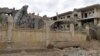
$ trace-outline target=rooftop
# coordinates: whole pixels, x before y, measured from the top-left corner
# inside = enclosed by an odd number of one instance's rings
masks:
[[[74,9],[77,11],[82,11],[91,9],[96,8],[100,8],[100,4],[96,4],[88,6],[87,6],[83,8]],[[74,11],[70,11],[66,12],[63,13],[57,15],[59,16],[62,16],[70,14],[74,13],[72,12]],[[55,17],[57,16],[52,16]]]
[[[79,11],[82,11],[95,8],[100,8],[100,4],[95,4],[93,5],[88,6],[81,8],[75,10]]]

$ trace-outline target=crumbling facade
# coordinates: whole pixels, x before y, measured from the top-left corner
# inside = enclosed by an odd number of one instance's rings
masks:
[[[7,22],[8,18],[7,20],[8,15],[12,16],[14,19],[14,26],[17,28],[29,28],[38,29],[43,28],[44,24],[43,17],[39,16],[40,15],[35,15],[35,13],[27,13],[28,5],[24,5],[21,9],[17,10],[14,9],[16,8],[11,9],[7,8],[0,8],[0,16],[2,19],[2,25],[5,26],[7,25]]]
[[[32,55],[38,56],[49,56],[47,55],[54,56],[65,56],[82,55],[86,54],[86,56],[88,56],[88,53],[84,53],[87,52],[89,51],[81,50],[81,48],[84,49],[91,48],[92,46],[96,48],[94,48],[92,49],[96,49],[96,50],[100,49],[100,48],[97,49],[98,46],[99,47],[100,47],[100,44],[99,46],[98,41],[96,44],[94,42],[93,44],[90,42],[88,41],[87,43],[87,38],[92,39],[88,37],[91,33],[93,34],[95,35],[96,34],[99,32],[100,32],[100,28],[94,28],[96,29],[96,33],[95,34],[94,33],[94,32],[89,33],[89,28],[88,26],[90,26],[90,27],[96,25],[94,26],[99,26],[100,16],[100,5],[98,4],[96,5],[94,5],[83,8],[78,9],[74,9],[74,11],[70,11],[65,13],[59,14],[57,12],[57,16],[56,16],[49,18],[46,15],[42,17],[33,13],[28,14],[27,11],[28,6],[27,5],[23,6],[20,10],[14,10],[16,9],[10,10],[12,9],[5,9],[9,11],[5,11],[1,12],[0,13],[1,18],[3,18],[2,23],[0,20],[1,24],[7,25],[7,29],[3,28],[5,27],[0,27],[0,50],[1,56],[34,56]],[[83,29],[85,28],[87,29],[83,32],[79,31],[74,31],[77,30]],[[97,37],[94,39],[99,39],[100,41],[99,35],[100,37],[100,34],[97,35],[93,37]],[[74,54],[73,52],[74,48],[78,48],[80,47],[80,49],[75,50]],[[45,27],[45,29],[43,30],[37,30],[35,29],[40,29],[42,28]],[[5,8],[1,8],[2,11]],[[95,47],[95,44],[97,46],[97,47]],[[40,53],[36,53],[36,52],[40,51],[38,52]],[[67,48],[69,49],[64,49]],[[89,54],[91,53],[90,51]],[[95,54],[94,56],[96,56]],[[19,28],[16,28],[17,27]],[[54,31],[51,31],[52,30]],[[61,31],[58,31],[59,30]],[[69,31],[66,31],[67,30]],[[70,50],[72,51],[69,51]],[[35,54],[34,52],[35,51]],[[31,53],[32,51],[32,54]],[[98,53],[99,55],[99,52]],[[78,54],[75,54],[76,53]]]
[[[50,24],[49,28],[50,26],[50,29],[55,31],[57,30],[66,31],[64,30],[69,30],[71,22],[72,23],[73,23],[75,27],[74,26],[75,30],[85,29],[86,25],[92,26],[95,25],[99,26],[100,24],[100,18],[99,20],[100,16],[100,6],[99,4],[95,4],[95,5],[88,6],[83,8],[75,9],[72,11],[67,12],[60,14],[57,13],[57,15],[50,18],[49,18],[46,16],[40,17],[42,16],[36,15],[34,14],[36,13],[29,13],[29,14],[27,13],[28,5],[23,6],[21,9],[17,10],[14,9],[16,8],[11,9],[7,8],[0,8],[0,15],[3,19],[3,23],[1,24],[6,25],[7,21],[7,15],[9,15],[13,16],[15,25],[17,26],[15,27],[28,28],[39,29],[44,28],[46,20],[47,22],[48,20]]]
[[[57,21],[55,22],[55,25],[53,25],[51,28],[53,29],[55,29],[55,28],[58,29],[58,30],[65,29],[65,30],[69,28],[69,24],[72,22],[74,23],[74,26],[75,26],[75,30],[77,30],[81,28],[81,29],[84,29],[86,27],[86,25],[93,26],[93,25],[96,25],[99,26],[100,25],[100,4],[95,4],[95,5],[88,6],[83,8],[75,9],[73,11],[65,12],[65,13],[59,14],[57,13],[57,15],[56,16],[51,17],[51,20],[53,20],[53,21]],[[64,23],[65,21],[66,23]],[[63,24],[61,24],[62,22]],[[56,22],[59,22],[59,23]],[[60,24],[59,23],[60,23]],[[61,24],[61,25],[60,24]]]

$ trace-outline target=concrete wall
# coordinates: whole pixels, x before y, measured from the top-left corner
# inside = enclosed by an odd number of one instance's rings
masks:
[[[47,38],[47,34],[45,30],[32,30],[26,29],[28,30],[24,30],[20,29],[22,30],[16,29],[18,30],[13,30],[13,35],[12,33],[13,37],[12,35],[12,42],[11,40],[12,44],[12,47],[15,48],[24,48],[28,47],[26,48],[39,47],[46,47],[46,44],[47,40],[51,42],[56,41],[80,41],[78,42],[83,41],[87,40],[86,39],[86,34],[78,32],[75,32],[74,37],[72,37],[71,32],[63,32],[57,31],[59,32],[55,31],[57,32],[53,31],[49,31],[48,37]],[[7,37],[6,34],[6,30],[1,30],[0,33],[0,48],[3,48],[7,46],[7,42],[6,41]]]
[[[98,8],[96,9],[97,17],[100,17],[100,8]]]

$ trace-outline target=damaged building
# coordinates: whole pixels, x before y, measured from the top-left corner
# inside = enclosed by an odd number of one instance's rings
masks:
[[[95,25],[99,26],[100,24],[99,25],[100,21],[100,4],[96,4],[94,5],[89,6],[82,8],[74,9],[73,11],[69,11],[64,13],[58,14],[57,12],[56,16],[54,16],[50,18],[46,17],[48,16],[42,16],[44,17],[37,15],[34,14],[36,13],[27,13],[28,5],[24,5],[21,9],[17,10],[15,8],[11,9],[7,8],[0,8],[0,15],[3,19],[3,23],[2,24],[6,25],[4,24],[8,22],[6,22],[7,20],[7,15],[9,15],[13,16],[15,25],[17,26],[15,27],[27,28],[40,29],[45,27],[45,22],[43,21],[49,21],[48,25],[50,22],[51,26],[50,24],[50,29],[55,31],[58,30],[62,31],[69,30],[70,24],[71,23],[73,23],[75,27],[74,26],[75,30],[84,29],[85,29],[86,25],[92,26]],[[52,23],[53,21],[53,25]]]
[[[38,29],[43,28],[44,24],[43,17],[39,16],[40,15],[35,15],[35,13],[29,13],[27,12],[28,6],[29,5],[24,5],[21,9],[17,10],[15,8],[11,9],[4,7],[6,8],[0,8],[0,17],[3,18],[2,23],[3,26],[6,26],[7,24],[7,19],[8,15],[9,15],[13,16],[14,20],[14,24],[16,28],[29,28]]]
[[[94,25],[99,26],[100,22],[100,4],[96,4],[94,5],[88,6],[83,8],[75,9],[72,11],[67,12],[59,14],[57,12],[57,15],[52,17],[51,18],[52,21],[56,21],[55,22],[51,27],[52,30],[58,29],[59,30],[63,30],[61,29],[65,30],[68,30],[69,29],[69,25],[72,21],[74,23],[75,29],[76,30],[80,29],[79,28],[83,29],[87,26],[85,25],[92,26]]]

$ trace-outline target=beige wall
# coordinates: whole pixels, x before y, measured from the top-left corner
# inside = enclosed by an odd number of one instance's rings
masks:
[[[46,35],[46,31],[44,30],[45,31],[39,30],[13,30],[13,32],[12,36],[13,34],[12,39],[12,47],[20,48],[23,47],[21,48],[26,47],[30,47],[28,48],[33,47],[45,47],[46,46],[46,42],[47,38]],[[86,39],[86,34],[82,33],[76,32],[74,37],[71,36],[71,32],[56,32],[50,31],[49,34],[49,40],[50,42],[57,41],[85,41]],[[2,47],[2,48],[7,46],[5,45],[7,44],[4,44],[6,40],[7,36],[6,38],[6,30],[1,30],[0,33],[0,45],[1,43],[0,47]],[[2,46],[3,44],[3,47]]]
[[[100,9],[98,8],[96,9],[97,17],[100,17]]]

